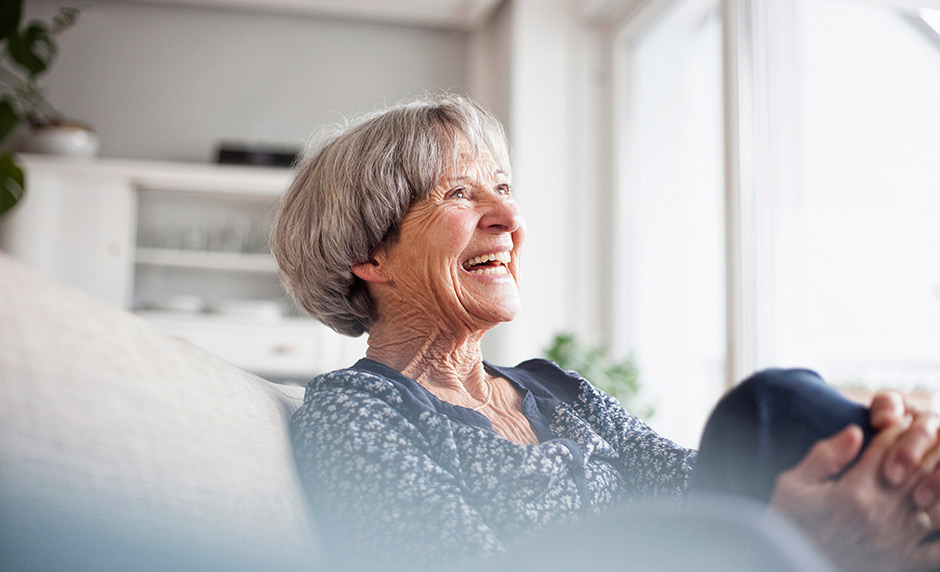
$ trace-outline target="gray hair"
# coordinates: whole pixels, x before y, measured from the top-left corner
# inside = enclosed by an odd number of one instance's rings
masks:
[[[369,261],[378,247],[395,242],[402,218],[414,202],[428,197],[449,166],[456,164],[460,137],[465,138],[477,154],[487,149],[507,176],[511,175],[508,144],[501,124],[492,114],[466,97],[451,95],[427,96],[373,113],[321,134],[300,164],[293,181],[279,205],[270,242],[271,251],[277,262],[281,282],[300,308],[338,332],[355,337],[368,330],[375,317],[375,307],[364,283],[352,273],[352,265]]]

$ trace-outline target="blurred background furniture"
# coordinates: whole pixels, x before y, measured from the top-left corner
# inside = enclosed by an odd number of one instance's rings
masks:
[[[317,569],[320,556],[316,530],[294,468],[288,428],[289,417],[302,401],[303,388],[272,383],[241,370],[194,346],[168,336],[149,323],[75,289],[57,283],[0,254],[0,537],[0,570],[57,570],[260,569],[259,561],[277,563],[273,569]]]
[[[28,191],[20,205],[0,221],[0,248],[43,272],[111,304],[135,312],[167,332],[210,351],[241,368],[271,380],[302,385],[318,373],[350,365],[365,353],[365,340],[345,337],[304,316],[278,285],[275,263],[267,250],[267,238],[277,198],[291,182],[289,170],[282,168],[110,159],[83,159],[43,155],[22,155],[28,178]]]

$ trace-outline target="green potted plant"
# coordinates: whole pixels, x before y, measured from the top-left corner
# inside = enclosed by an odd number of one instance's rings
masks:
[[[544,350],[546,358],[554,362],[565,370],[572,370],[577,372],[594,385],[618,400],[630,413],[647,420],[654,414],[653,406],[637,404],[637,395],[640,389],[638,371],[631,356],[621,360],[610,358],[607,347],[589,347],[578,341],[572,334],[560,333],[555,336],[550,346]]]
[[[22,126],[29,126],[34,133],[39,133],[47,127],[69,125],[45,98],[36,81],[49,69],[57,54],[56,36],[72,25],[77,18],[78,10],[73,8],[62,8],[49,24],[39,21],[22,22],[23,0],[0,0],[0,215],[14,207],[25,190],[25,174],[13,153],[15,137]]]

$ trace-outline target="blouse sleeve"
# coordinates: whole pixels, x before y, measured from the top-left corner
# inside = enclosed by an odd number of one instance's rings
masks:
[[[309,390],[305,403],[292,418],[293,443],[299,471],[320,529],[331,544],[329,552],[340,555],[354,569],[388,569],[390,555],[409,569],[429,568],[436,562],[491,553],[503,549],[497,537],[463,495],[458,479],[441,461],[439,452],[431,451],[429,442],[413,423],[386,401],[364,392],[334,388],[321,392]]]
[[[696,455],[695,450],[682,447],[659,434],[643,421],[627,412],[617,400],[589,383],[581,376],[573,372],[569,372],[580,385],[580,391],[572,406],[619,454],[618,462],[626,483],[634,492],[634,498],[642,500],[672,500],[686,498]]]

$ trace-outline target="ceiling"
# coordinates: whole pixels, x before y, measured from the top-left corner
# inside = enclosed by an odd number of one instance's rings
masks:
[[[501,0],[119,0],[123,2],[199,7],[232,10],[245,10],[257,12],[328,16],[404,24],[461,29],[473,29],[483,24]]]

